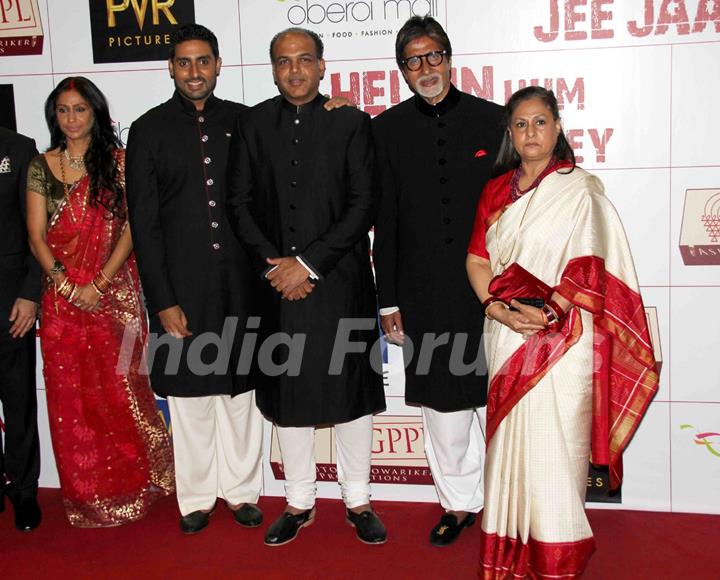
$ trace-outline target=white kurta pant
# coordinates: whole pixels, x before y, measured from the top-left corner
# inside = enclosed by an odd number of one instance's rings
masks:
[[[171,420],[175,465],[177,497],[181,514],[186,515],[194,511],[211,509],[219,497],[231,505],[257,502],[262,487],[262,438],[263,426],[262,417],[255,404],[254,390],[231,398],[227,395],[200,397],[168,397]]]
[[[485,458],[485,434],[486,418],[485,407],[481,407],[453,412],[440,412],[428,407],[422,407],[426,457],[432,473],[435,486],[441,505],[446,511],[461,511],[477,513],[483,508],[484,493],[483,480],[483,469]]]
[[[369,503],[370,495],[370,486],[369,481],[373,434],[372,415],[367,415],[350,422],[335,425],[337,456],[337,474],[344,502],[347,508],[354,508]],[[276,426],[286,480],[285,489],[288,504],[296,508],[306,510],[314,507],[316,492],[316,470],[314,450],[315,434],[315,427],[284,427]]]

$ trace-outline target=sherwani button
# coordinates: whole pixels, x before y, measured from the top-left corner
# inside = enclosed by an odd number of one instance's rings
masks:
[[[207,179],[206,183],[208,186],[212,186],[214,184],[214,180],[212,178],[208,178],[210,179]]]
[[[218,222],[214,221],[210,224],[212,228],[218,228],[219,226]]]
[[[212,160],[211,159],[209,156],[204,158],[204,163],[206,164],[210,164]]]
[[[214,243],[212,247],[213,247],[214,250],[219,250],[220,248],[220,244],[218,243]]]
[[[216,202],[214,200],[210,200],[208,203],[210,207],[214,207],[216,206]]]

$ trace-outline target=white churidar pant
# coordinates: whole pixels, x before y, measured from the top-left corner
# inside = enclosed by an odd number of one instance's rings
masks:
[[[337,473],[343,500],[347,508],[353,508],[369,503],[370,495],[370,468],[373,434],[372,415],[367,415],[349,422],[335,425],[337,456]],[[316,492],[316,469],[314,451],[315,427],[284,427],[276,426],[286,480],[285,489],[288,504],[296,508],[306,510],[314,507]]]

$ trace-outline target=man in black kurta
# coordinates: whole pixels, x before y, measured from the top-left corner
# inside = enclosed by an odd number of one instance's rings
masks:
[[[262,318],[259,331],[257,399],[262,412],[276,424],[285,473],[288,505],[285,513],[269,528],[265,541],[274,546],[293,540],[299,528],[313,520],[315,495],[314,426],[335,424],[338,452],[338,475],[349,519],[365,543],[385,542],[385,529],[369,506],[369,482],[372,435],[372,414],[385,408],[378,350],[374,352],[376,367],[371,367],[371,348],[378,338],[373,280],[369,261],[368,232],[375,215],[376,201],[373,187],[374,161],[369,116],[348,106],[328,113],[317,90],[325,68],[320,38],[310,32],[292,28],[276,36],[271,45],[274,79],[282,94],[251,109],[236,126],[229,161],[229,209],[234,228],[255,262],[258,279],[266,278],[258,296]],[[268,349],[281,335],[287,338],[270,354]]]
[[[14,506],[16,528],[28,532],[40,524],[41,514],[37,501],[38,480],[40,471],[40,450],[36,414],[35,322],[41,287],[41,271],[29,250],[25,220],[26,175],[29,162],[37,153],[33,140],[0,126],[0,265],[0,398],[5,426],[4,449],[0,441],[0,512],[5,508],[4,498],[7,493]]]
[[[422,407],[426,454],[442,507],[447,511],[431,533],[430,543],[443,546],[455,540],[463,528],[472,524],[483,505],[484,408],[487,390],[487,378],[482,346],[483,311],[468,282],[465,267],[466,252],[479,195],[489,177],[502,137],[502,107],[459,91],[450,83],[451,43],[441,26],[430,17],[413,17],[400,29],[396,41],[396,61],[415,96],[379,115],[373,122],[382,192],[381,206],[375,229],[374,254],[382,328],[389,340],[399,343],[412,341],[414,356],[406,362],[406,402]],[[434,351],[431,338],[437,339]]]
[[[185,25],[176,32],[168,68],[177,90],[170,100],[148,111],[131,125],[127,153],[127,192],[131,226],[142,284],[150,317],[150,356],[152,386],[159,395],[167,397],[172,421],[178,500],[182,516],[180,529],[189,534],[204,528],[218,497],[225,499],[239,524],[247,526],[260,525],[263,516],[255,505],[261,489],[262,418],[255,405],[253,393],[239,355],[249,310],[251,274],[248,259],[229,228],[225,207],[227,158],[232,128],[244,106],[212,95],[221,66],[215,34],[200,25]]]

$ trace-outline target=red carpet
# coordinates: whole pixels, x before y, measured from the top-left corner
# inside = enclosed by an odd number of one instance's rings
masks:
[[[45,515],[42,526],[28,535],[14,530],[11,505],[0,517],[0,579],[5,580],[19,578],[198,578],[205,577],[278,579],[283,578],[378,579],[382,578],[453,579],[476,578],[479,524],[465,531],[455,545],[441,549],[430,547],[426,536],[440,514],[438,506],[413,503],[376,502],[376,508],[389,528],[389,541],[383,546],[366,546],[354,539],[354,531],[345,522],[340,501],[320,500],[315,524],[302,530],[297,540],[283,547],[269,548],[261,544],[266,525],[250,531],[235,524],[229,511],[219,506],[206,531],[186,538],[178,529],[178,515],[174,498],[166,498],[155,505],[149,516],[140,522],[109,529],[74,529],[66,522],[58,490],[41,490],[40,501]],[[601,510],[589,511],[598,546],[584,579],[720,579],[720,516]],[[267,522],[273,521],[285,505],[281,498],[260,498]]]

